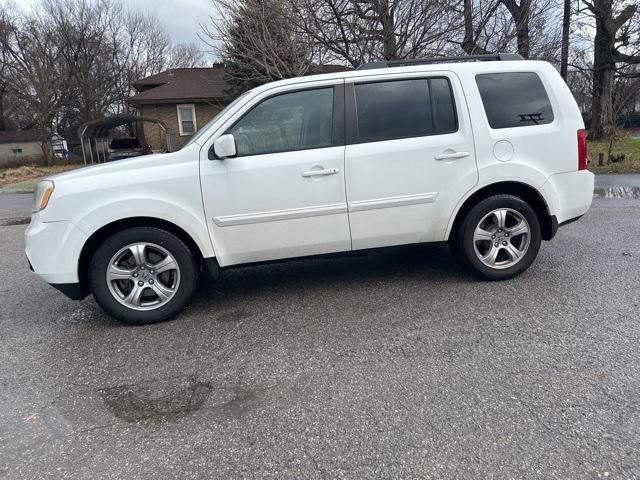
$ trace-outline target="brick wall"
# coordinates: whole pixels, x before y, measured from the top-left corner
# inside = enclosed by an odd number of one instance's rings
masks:
[[[179,132],[177,104],[158,104],[154,105],[140,105],[140,116],[157,119],[165,123],[171,132],[175,134],[177,148],[179,148],[189,140],[190,135],[181,136]],[[166,140],[164,132],[159,125],[150,123],[144,123],[144,129],[146,141],[151,145],[154,151],[159,151],[166,148]],[[206,103],[194,103],[196,115],[196,124],[198,128],[202,127],[222,109],[222,105],[213,105]]]

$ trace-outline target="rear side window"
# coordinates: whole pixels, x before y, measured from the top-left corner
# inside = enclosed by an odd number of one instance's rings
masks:
[[[548,95],[538,75],[534,73],[507,72],[509,73],[482,74],[476,75],[476,82],[478,86],[484,107],[490,126],[495,129],[528,126],[546,124],[553,122],[554,116]]]
[[[357,142],[371,142],[454,132],[458,129],[453,98],[448,80],[444,78],[431,78],[355,84],[355,90],[357,125],[358,130]]]

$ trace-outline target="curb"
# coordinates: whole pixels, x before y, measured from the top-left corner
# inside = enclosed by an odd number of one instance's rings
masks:
[[[25,225],[29,224],[31,220],[31,219],[30,215],[29,217],[13,217],[0,219],[0,227],[4,226],[8,226]]]

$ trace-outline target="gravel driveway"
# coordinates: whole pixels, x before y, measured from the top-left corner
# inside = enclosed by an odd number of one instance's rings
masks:
[[[596,198],[589,214],[579,222],[561,228],[555,241],[544,243],[536,264],[519,278],[499,283],[477,282],[460,270],[445,247],[407,247],[361,257],[303,261],[227,271],[219,284],[202,290],[195,303],[174,322],[135,328],[115,323],[102,313],[91,298],[79,303],[68,300],[28,272],[22,250],[24,225],[0,227],[3,253],[0,257],[0,469],[2,478],[298,478],[640,478],[640,200]]]

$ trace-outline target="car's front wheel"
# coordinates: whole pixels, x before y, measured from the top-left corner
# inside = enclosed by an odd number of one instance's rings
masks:
[[[119,320],[133,324],[147,324],[160,322],[168,319],[179,313],[189,301],[197,285],[198,267],[193,255],[189,248],[181,239],[169,232],[155,227],[135,227],[118,232],[104,241],[96,251],[89,266],[89,284],[95,299],[106,312]]]
[[[521,198],[511,195],[495,195],[481,201],[470,210],[459,225],[457,231],[453,232],[451,244],[455,256],[470,272],[483,279],[498,280],[510,278],[519,274],[528,268],[536,258],[541,242],[541,228],[539,219],[533,208]]]

